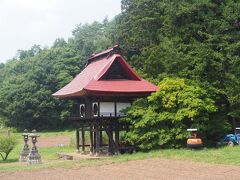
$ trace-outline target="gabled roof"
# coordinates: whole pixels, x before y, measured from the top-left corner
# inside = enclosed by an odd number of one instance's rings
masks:
[[[57,92],[53,94],[53,96],[65,98],[70,97],[77,97],[82,96],[88,94],[95,94],[108,95],[117,94],[126,95],[130,94],[133,95],[134,93],[141,94],[149,94],[157,90],[157,86],[143,79],[131,68],[120,54],[109,54],[108,56],[103,58],[97,59],[95,56],[93,61],[90,61],[83,71],[79,74],[68,84]],[[111,68],[114,62],[116,62],[124,68],[125,74],[126,72],[131,79],[101,79]],[[110,51],[106,52],[109,53]]]
[[[121,54],[121,50],[122,52],[121,48],[117,45],[114,45],[116,46],[107,49],[101,52],[96,54],[92,54],[88,59],[87,65],[96,60],[109,56],[115,53],[116,54]]]

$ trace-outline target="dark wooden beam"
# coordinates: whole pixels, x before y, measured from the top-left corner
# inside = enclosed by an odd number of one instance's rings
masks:
[[[115,138],[116,150],[118,154],[119,152],[119,131],[117,128],[115,131]]]
[[[115,100],[114,105],[114,116],[117,117],[117,104]]]
[[[106,130],[107,136],[108,134],[109,144],[109,151],[108,149],[109,153],[113,154],[117,151],[116,148],[117,150],[116,145],[113,138],[113,131],[111,127],[105,128]]]
[[[76,128],[76,146],[77,152],[81,151],[79,149],[80,146],[79,143],[80,145],[79,140],[79,128]]]
[[[94,126],[96,127],[95,131],[96,130],[95,134],[96,132],[96,154],[99,155],[100,149],[100,136],[99,125]]]
[[[93,153],[93,132],[92,125],[90,125],[90,153]]]
[[[96,148],[96,126],[94,126],[93,133],[93,142],[94,152],[95,154]]]
[[[97,101],[98,105],[98,117],[100,117],[100,104],[99,100]]]
[[[103,131],[102,133],[103,129],[101,124],[99,128],[100,128],[99,137],[100,135],[100,148],[103,144],[103,133],[102,135]]]
[[[83,125],[82,127],[82,152],[86,151],[85,150],[85,130]]]
[[[111,130],[106,130],[108,136],[109,146],[108,152],[112,154],[113,154],[113,142],[112,144],[113,139],[113,135]]]
[[[85,107],[86,105],[85,109],[86,113],[85,118],[92,118],[92,103],[90,99],[89,98],[85,98]]]

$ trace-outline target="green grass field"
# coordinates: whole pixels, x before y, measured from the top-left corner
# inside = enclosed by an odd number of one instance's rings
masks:
[[[0,160],[0,171],[13,171],[20,170],[37,169],[55,167],[62,167],[66,168],[87,166],[98,165],[128,161],[152,158],[164,158],[181,160],[190,161],[212,163],[220,164],[235,165],[240,166],[240,160],[239,156],[240,152],[240,146],[230,147],[224,147],[216,149],[191,150],[189,149],[166,149],[158,150],[147,152],[141,152],[130,154],[126,154],[102,159],[94,160],[76,160],[70,161],[62,160],[58,160],[56,152],[65,152],[67,153],[76,151],[75,150],[74,146],[55,147],[39,148],[39,151],[42,157],[43,163],[36,165],[29,165],[21,163],[18,163],[19,154],[22,148],[22,140],[21,133],[14,133],[14,136],[16,136],[19,142],[19,143],[9,156],[8,160],[4,162],[5,161]],[[65,136],[74,137],[74,131],[63,131],[59,132],[47,132],[39,133],[41,137],[48,136]]]

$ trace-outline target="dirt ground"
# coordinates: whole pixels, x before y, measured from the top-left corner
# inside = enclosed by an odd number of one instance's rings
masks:
[[[27,179],[35,180],[73,180],[77,179],[100,180],[102,179],[107,180],[126,180],[157,179],[172,180],[170,179],[184,180],[188,179],[209,180],[211,179],[216,180],[240,180],[240,167],[235,166],[217,165],[202,163],[191,162],[176,160],[170,160],[164,159],[157,158],[153,159],[141,160],[133,161],[97,166],[67,169],[61,168],[44,169],[40,170],[24,171],[14,172],[0,173],[0,180],[29,180]]]
[[[240,167],[236,166],[220,165],[204,163],[200,163],[176,160],[171,160],[159,158],[153,158],[155,159],[140,160],[109,164],[105,165],[97,166],[74,168],[70,169],[60,168],[55,168],[36,170],[29,170],[13,172],[0,172],[0,180],[59,180],[77,180],[81,179],[94,180],[102,180],[100,179],[109,180],[135,180],[148,179],[169,180],[173,179],[182,180],[190,179],[207,180],[213,179],[214,180],[240,180]],[[70,141],[70,138],[65,136],[57,136],[55,137],[45,137],[39,138],[38,147],[46,147],[57,146],[61,144],[67,145]]]

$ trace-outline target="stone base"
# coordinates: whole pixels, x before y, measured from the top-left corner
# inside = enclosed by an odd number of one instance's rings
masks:
[[[28,163],[31,164],[38,164],[42,163],[41,160],[42,159],[37,159],[33,160],[28,160]]]
[[[27,156],[20,155],[19,160],[19,162],[27,162]]]
[[[21,154],[20,153],[19,162],[27,162],[28,157],[29,153],[29,149],[25,149],[27,150],[23,150]]]
[[[59,158],[60,159],[69,160],[73,160],[73,156],[68,154],[61,153],[57,153],[57,154]]]
[[[41,160],[41,156],[37,153],[33,154],[30,153],[28,157],[27,158],[27,162],[30,164],[38,164],[42,162]]]

